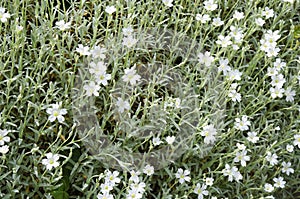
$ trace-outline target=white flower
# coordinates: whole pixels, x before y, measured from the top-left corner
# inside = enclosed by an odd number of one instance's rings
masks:
[[[57,161],[59,160],[59,155],[51,153],[47,153],[46,156],[47,158],[42,160],[42,164],[46,166],[46,169],[51,170],[53,168],[55,168],[59,166],[61,164]]]
[[[292,87],[288,87],[285,91],[285,93],[284,93],[286,97],[286,101],[289,102],[293,102],[294,101],[294,97],[296,94],[296,92],[295,91],[290,88]]]
[[[16,32],[19,32],[23,30],[24,29],[23,26],[17,25],[16,26]]]
[[[299,149],[300,147],[300,134],[296,134],[295,136],[294,134],[294,140],[293,143],[295,147],[297,145]]]
[[[126,199],[141,199],[143,197],[141,193],[137,192],[134,190],[129,190],[127,196],[126,194]]]
[[[266,6],[264,11],[262,11],[262,16],[265,16],[266,19],[270,18],[274,16],[274,10],[272,9],[270,9],[267,7]]]
[[[90,66],[89,71],[92,74],[96,74],[94,75],[103,74],[107,69],[107,67],[105,63],[101,61],[100,61],[96,63],[92,62],[88,65]]]
[[[242,119],[238,118],[235,119],[235,123],[234,126],[237,130],[238,129],[242,131],[244,131],[248,130],[250,125],[251,125],[250,121],[248,121],[248,118],[245,114],[244,116],[243,114]]]
[[[270,192],[274,191],[274,188],[271,184],[267,183],[264,185],[264,189],[266,192]]]
[[[224,23],[225,22],[220,19],[222,18],[216,17],[218,18],[213,18],[213,23],[212,24],[217,27],[223,25]]]
[[[274,67],[268,67],[267,72],[268,70],[267,75],[268,76],[272,76],[270,77],[277,75],[278,74],[278,70]]]
[[[266,50],[268,58],[269,57],[276,57],[278,54],[280,50],[281,49],[277,48],[272,47],[270,48],[269,48]]]
[[[104,70],[102,73],[99,73],[95,75],[96,79],[96,82],[99,84],[101,84],[105,86],[108,84],[108,80],[112,79],[111,78],[111,74],[107,74]]]
[[[71,25],[71,22],[67,22],[67,23],[63,20],[59,20],[61,21],[57,21],[56,24],[57,28],[61,30],[62,31],[69,29]]]
[[[97,199],[114,199],[113,195],[112,195],[108,193],[102,193],[104,194],[99,194],[97,195]]]
[[[219,64],[218,71],[221,71],[226,75],[228,71],[232,70],[231,69],[229,65],[229,60],[227,58],[223,59],[221,59],[223,58],[219,59]]]
[[[277,164],[278,162],[277,158],[279,157],[274,153],[275,154],[271,154],[271,152],[267,152],[266,160],[269,162],[271,162],[269,163],[273,166]]]
[[[101,59],[105,59],[106,55],[104,54],[108,51],[107,50],[106,48],[103,48],[99,46],[95,46],[90,52],[93,58],[95,59],[99,58]]]
[[[49,114],[49,118],[48,118],[50,122],[52,122],[56,120],[56,119],[61,123],[65,120],[63,115],[67,114],[67,110],[66,109],[62,109],[61,106],[62,103],[60,101],[59,105],[58,103],[54,104],[51,104],[52,107],[51,108],[47,108],[46,112]]]
[[[237,69],[233,70],[230,70],[227,74],[227,78],[229,81],[238,80],[238,81],[242,79],[241,78],[242,72],[241,72]]]
[[[218,8],[218,4],[215,3],[214,0],[208,0],[204,1],[204,8],[209,11],[213,11],[217,9]]]
[[[273,64],[274,68],[278,69],[276,70],[279,71],[286,66],[286,62],[280,60],[282,59],[278,58],[277,58],[275,62]]]
[[[163,143],[160,139],[159,137],[154,137],[152,140],[153,145],[156,146],[161,145],[159,144]]]
[[[133,47],[137,42],[138,40],[133,38],[133,36],[126,36],[128,37],[124,37],[123,40],[122,45],[123,45],[129,48]]]
[[[141,77],[140,75],[136,74],[135,64],[133,67],[129,69],[125,69],[124,73],[125,73],[122,77],[123,81],[127,83],[130,82],[131,85],[136,85],[137,83],[137,81],[139,81]]]
[[[255,132],[248,132],[247,135],[248,135],[247,140],[248,140],[253,143],[256,143],[259,139],[259,137],[257,137],[257,133]]]
[[[232,44],[231,39],[231,37],[229,36],[224,37],[223,35],[219,35],[218,38],[219,39],[215,42],[218,44],[222,46],[220,47],[226,48],[228,46]]]
[[[212,186],[214,181],[214,179],[209,177],[207,177],[206,179],[205,177],[205,182],[207,186]]]
[[[176,178],[180,179],[179,180],[180,185],[181,184],[185,182],[185,181],[189,182],[191,178],[189,177],[190,171],[188,170],[184,170],[184,172],[182,168],[179,168],[176,174],[175,173]]]
[[[130,176],[129,181],[136,183],[137,183],[141,180],[139,178],[140,173],[141,172],[137,171],[131,170],[133,171],[130,171],[131,178]]]
[[[279,88],[277,87],[273,88],[271,87],[270,89],[271,97],[274,98],[278,97],[281,98],[283,97],[284,89],[283,88]]]
[[[204,143],[208,144],[212,143],[216,140],[215,137],[217,133],[217,132],[213,125],[206,125],[205,127],[204,125],[202,132],[200,134],[205,137],[204,139]]]
[[[238,149],[238,150],[242,150],[242,151],[246,149],[246,146],[243,144],[237,143],[236,145]]]
[[[243,39],[244,35],[241,29],[241,28],[236,27],[234,26],[230,26],[230,30],[231,30],[229,35],[234,38],[236,44],[237,43],[241,43]]]
[[[122,112],[123,114],[124,110],[130,110],[130,106],[129,102],[122,99],[123,98],[118,98],[118,102],[117,100],[116,104],[118,108],[118,110],[121,114]]]
[[[99,92],[98,92],[100,88],[100,86],[93,81],[90,81],[89,84],[83,86],[83,88],[86,92],[87,97],[88,96],[93,96],[91,95],[98,96],[99,96]]]
[[[205,23],[211,20],[210,16],[207,14],[202,15],[200,14],[196,14],[196,20],[202,22],[200,23]]]
[[[100,185],[101,191],[101,192],[105,194],[105,193],[109,193],[112,189],[113,191],[113,187],[112,184],[108,183],[103,183]]]
[[[236,102],[236,101],[240,102],[241,100],[241,94],[236,91],[236,90],[233,89],[229,91],[228,98],[229,96],[232,100],[232,101]]]
[[[125,28],[122,28],[122,32],[124,36],[131,36],[133,32],[133,28],[130,26],[129,26]]]
[[[105,8],[105,12],[109,14],[110,15],[116,11],[116,10],[115,6],[108,6]]]
[[[286,150],[291,153],[292,151],[293,153],[294,147],[293,145],[289,145],[289,143],[286,147]]]
[[[248,157],[247,155],[247,151],[245,150],[241,151],[239,151],[236,153],[236,157],[234,158],[234,162],[241,162],[241,164],[244,168],[246,165],[246,161],[249,161],[250,159],[249,155]]]
[[[119,173],[118,171],[114,171],[112,172],[108,170],[106,170],[105,175],[105,184],[110,184],[108,185],[114,186],[119,183],[120,183],[120,178],[118,177]]]
[[[7,12],[5,12],[5,8],[1,7],[0,8],[0,21],[4,23],[7,22],[8,18],[10,18],[11,15]]]
[[[90,51],[88,46],[84,46],[81,44],[80,43],[76,49],[77,52],[81,55],[86,55],[86,56],[90,55]]]
[[[10,142],[10,137],[9,137],[6,135],[10,132],[9,131],[5,129],[3,130],[0,129],[0,146],[4,145],[6,141],[7,142]]]
[[[287,2],[293,4],[294,0],[283,0],[283,2]]]
[[[0,153],[5,154],[9,151],[9,146],[5,145],[3,146],[1,146],[0,149]]]
[[[257,18],[256,17],[255,22],[257,25],[262,27],[265,23],[265,22],[266,21],[261,18]]]
[[[168,144],[171,145],[173,144],[176,138],[175,136],[167,136],[165,139]]]
[[[172,7],[173,6],[172,2],[173,4],[173,0],[162,0],[162,1],[165,6]]]
[[[283,177],[278,177],[280,178],[273,178],[274,183],[275,181],[274,187],[280,188],[278,187],[283,188],[284,188],[286,183],[286,180],[285,182]]]
[[[144,174],[147,174],[145,175],[150,176],[154,174],[154,167],[148,164],[148,165],[145,166],[143,170]]]
[[[145,192],[145,188],[146,184],[144,182],[140,182],[138,183],[131,183],[130,186],[131,190],[137,193],[141,193],[141,194]]]
[[[271,76],[272,80],[271,84],[273,87],[282,88],[283,85],[286,81],[283,75],[281,74],[277,75]]]
[[[223,168],[222,172],[224,176],[228,176],[228,181],[232,182],[234,178],[237,181],[241,180],[243,177],[240,172],[239,172],[237,167],[235,167],[235,166],[231,168],[228,164],[226,164],[224,170]]]
[[[211,53],[207,51],[203,54],[204,53],[199,53],[198,56],[198,60],[200,64],[204,64],[206,66],[210,66],[213,61],[214,61],[214,57],[209,54]]]
[[[282,170],[281,168],[282,173],[285,173],[289,176],[290,173],[294,173],[294,169],[292,168],[291,167],[291,162],[285,163],[287,162],[282,162]]]
[[[200,183],[197,183],[197,184],[194,190],[194,193],[198,195],[198,199],[203,199],[203,195],[207,196],[209,193],[206,189],[207,187],[204,183],[201,187]]]
[[[242,12],[235,11],[234,15],[233,13],[233,18],[238,20],[238,21],[244,18],[244,13]]]

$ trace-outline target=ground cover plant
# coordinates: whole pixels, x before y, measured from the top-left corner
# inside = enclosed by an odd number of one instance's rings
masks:
[[[0,5],[0,138],[0,194],[2,198],[96,198],[101,199],[124,198],[128,199],[223,198],[278,198],[291,199],[300,198],[300,96],[300,2],[296,0],[254,0],[244,1],[222,0],[155,0],[151,1],[125,0],[114,1],[86,0],[61,0],[49,1],[15,0],[7,1],[1,0]]]

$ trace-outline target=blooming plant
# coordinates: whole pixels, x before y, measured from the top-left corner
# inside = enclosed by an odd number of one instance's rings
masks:
[[[262,198],[290,199],[299,198],[300,154],[300,50],[299,36],[300,2],[296,0],[240,1],[205,0],[201,1],[158,0],[145,1],[123,0],[67,0],[53,1],[12,0],[0,2],[0,157],[0,197],[5,198],[42,198],[153,199],[194,198],[203,199]]]

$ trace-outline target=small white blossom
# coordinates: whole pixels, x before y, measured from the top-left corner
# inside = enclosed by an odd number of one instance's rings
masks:
[[[190,171],[188,170],[184,170],[184,172],[182,168],[179,168],[176,174],[175,173],[176,178],[180,179],[179,180],[180,185],[181,184],[185,182],[185,181],[189,182],[191,178],[189,177]]]
[[[70,28],[71,24],[71,22],[66,22],[63,20],[59,20],[61,21],[57,21],[56,24],[57,28],[61,30],[62,31],[64,31]]]
[[[206,66],[210,66],[214,60],[214,57],[209,54],[211,53],[207,51],[203,54],[204,53],[199,53],[198,56],[198,60],[200,64],[204,64]]]
[[[154,174],[154,167],[150,165],[146,165],[143,170],[144,174],[147,174],[145,175],[150,176]]]
[[[0,8],[0,21],[4,23],[7,22],[8,18],[10,18],[11,15],[7,12],[5,12],[5,8],[1,7]]]
[[[218,18],[213,18],[213,23],[212,24],[217,27],[223,25],[224,23],[225,22],[220,19],[222,18],[216,17]]]
[[[289,144],[286,146],[286,150],[291,153],[292,151],[293,153],[294,147],[294,146]]]
[[[238,21],[244,18],[244,13],[242,12],[235,11],[233,15],[233,18],[238,20]]]
[[[204,184],[203,183],[202,187],[200,183],[197,183],[195,189],[194,188],[194,193],[198,195],[198,199],[203,199],[204,197],[202,196],[206,196],[210,193],[206,190],[207,186]]]
[[[242,131],[244,131],[248,130],[250,125],[251,125],[250,121],[248,121],[248,118],[245,114],[244,116],[243,114],[242,119],[238,118],[235,119],[235,123],[234,126],[237,130],[238,129]]]
[[[271,184],[267,183],[264,185],[264,190],[267,192],[273,192],[274,190],[274,188]]]
[[[205,127],[204,125],[202,132],[200,134],[205,137],[204,139],[204,143],[207,144],[214,143],[216,139],[215,137],[217,133],[217,132],[213,125],[206,125]]]
[[[159,137],[154,137],[152,140],[153,145],[156,146],[161,145],[159,144],[163,143],[160,139]]]
[[[284,188],[286,183],[286,180],[285,182],[283,177],[279,177],[277,178],[273,178],[274,183],[275,181],[274,187],[280,188]]]
[[[298,146],[299,149],[300,147],[300,134],[296,134],[295,136],[294,134],[294,141],[293,142],[294,146]]]
[[[76,49],[77,52],[81,55],[86,55],[87,56],[91,54],[90,51],[89,47],[88,46],[84,46],[81,44],[80,43]]]
[[[207,14],[202,15],[200,14],[196,14],[196,20],[202,22],[200,23],[205,23],[211,20],[210,16]]]
[[[4,145],[0,147],[0,153],[5,154],[9,151],[9,146],[8,145]]]
[[[125,69],[124,73],[125,73],[122,77],[123,81],[127,83],[130,82],[131,85],[136,85],[138,81],[140,81],[141,76],[137,74],[136,73],[135,64],[133,67],[129,69]]]
[[[176,138],[175,136],[167,136],[165,139],[168,144],[171,145],[173,144]]]
[[[259,139],[259,137],[257,137],[257,133],[255,132],[248,132],[247,135],[248,135],[247,140],[248,140],[253,143],[256,143]]]
[[[103,48],[99,46],[95,46],[90,52],[93,58],[95,59],[99,58],[100,59],[105,59],[106,55],[104,54],[108,51],[107,50],[106,48]]]
[[[173,0],[162,0],[162,1],[165,6],[172,7],[173,5]]]
[[[267,152],[266,160],[273,166],[277,164],[278,162],[277,158],[279,157],[274,153],[273,155],[271,152]]]
[[[291,167],[291,162],[287,162],[286,164],[286,162],[282,162],[282,170],[281,168],[282,173],[285,173],[289,176],[290,173],[294,173],[294,169],[292,168]]]
[[[0,129],[0,146],[4,145],[6,141],[7,142],[10,142],[10,137],[7,136],[9,132],[9,131],[5,129],[3,130]]]
[[[262,27],[265,23],[265,19],[264,21],[263,19],[259,17],[260,18],[256,18],[255,21],[255,22],[257,25]]]
[[[89,84],[84,85],[83,88],[86,92],[87,97],[88,96],[93,96],[91,95],[98,96],[99,96],[99,92],[98,92],[100,88],[100,86],[93,81],[90,81]]]
[[[110,15],[114,13],[115,11],[116,13],[116,9],[115,6],[108,6],[105,8],[105,12],[109,14]]]
[[[122,99],[123,98],[118,98],[118,102],[117,100],[116,104],[118,108],[118,110],[121,114],[122,113],[126,110],[130,110],[130,106],[129,102]]]
[[[42,160],[42,164],[46,166],[46,169],[51,170],[53,168],[55,168],[59,166],[61,164],[57,161],[59,160],[59,155],[51,153],[47,153],[46,156],[46,158]]]
[[[124,37],[123,40],[122,45],[123,45],[129,48],[133,47],[137,42],[138,41],[136,38],[135,40],[133,36],[126,36],[128,37]]]
[[[56,119],[61,123],[65,121],[63,120],[65,120],[63,115],[67,114],[67,110],[62,108],[61,107],[62,102],[61,104],[61,102],[59,103],[49,105],[53,107],[49,108],[48,107],[46,111],[49,115],[49,118],[48,118],[50,122],[52,122],[56,120]]]
[[[213,11],[217,9],[218,8],[218,4],[216,4],[214,0],[207,0],[205,1],[204,2],[204,9],[208,10],[209,11]]]

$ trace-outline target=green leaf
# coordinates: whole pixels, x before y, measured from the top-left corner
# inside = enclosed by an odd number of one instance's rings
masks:
[[[51,191],[51,195],[55,198],[53,199],[69,199],[69,196],[67,192],[63,191],[54,191],[52,193]]]
[[[300,25],[296,25],[294,28],[294,36],[296,39],[300,38]]]

